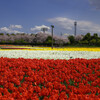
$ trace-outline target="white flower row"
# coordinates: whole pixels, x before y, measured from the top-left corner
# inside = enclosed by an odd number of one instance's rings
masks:
[[[100,58],[100,52],[86,51],[40,51],[42,50],[38,51],[40,50],[35,51],[25,50],[5,50],[7,51],[3,50],[5,51],[0,51],[0,57],[16,58],[28,58],[33,59],[34,58],[41,59],[39,58],[48,59],[65,59],[69,60],[67,59],[82,58],[89,59],[96,58]]]

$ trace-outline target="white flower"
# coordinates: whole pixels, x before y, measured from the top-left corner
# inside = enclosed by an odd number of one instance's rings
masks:
[[[41,59],[39,58],[48,59],[65,59],[69,60],[67,59],[80,58],[90,59],[95,58],[100,58],[100,52],[88,51],[54,51],[44,50],[46,51],[39,50],[41,51],[37,50],[36,51],[24,50],[5,50],[7,51],[3,50],[5,51],[0,51],[0,57],[16,58],[28,58],[33,59],[34,58]]]

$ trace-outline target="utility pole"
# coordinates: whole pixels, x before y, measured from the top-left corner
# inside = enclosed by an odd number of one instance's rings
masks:
[[[76,36],[76,32],[77,22],[74,22],[75,29],[74,36]]]
[[[52,50],[53,48],[53,31],[54,25],[51,25],[52,30],[51,34],[52,32]]]

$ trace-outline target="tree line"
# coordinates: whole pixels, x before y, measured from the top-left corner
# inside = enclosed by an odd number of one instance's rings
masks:
[[[1,33],[0,34],[0,44],[6,44],[21,45],[28,45],[37,46],[35,45],[44,46],[51,46],[52,40],[52,39],[51,35],[46,33],[40,32],[36,34],[16,33],[18,34],[11,33],[13,34],[5,33],[7,34]],[[53,38],[53,42],[54,46],[72,46],[70,45],[74,46],[72,45],[76,46],[74,45],[79,46],[100,46],[100,38],[97,33],[94,33],[92,36],[91,33],[87,33],[86,35],[75,35],[77,36],[70,35],[66,37],[62,37],[58,36],[55,35]]]
[[[86,35],[80,35],[83,37],[79,37],[75,36],[77,37],[71,36],[68,37],[70,42],[70,44],[74,45],[85,46],[100,46],[100,38],[97,33],[94,33],[92,36],[91,33],[87,33]],[[75,39],[76,38],[78,39]]]

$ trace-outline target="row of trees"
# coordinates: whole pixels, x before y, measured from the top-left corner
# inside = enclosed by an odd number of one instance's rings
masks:
[[[36,34],[24,34],[26,33],[20,34],[4,34],[0,33],[0,43],[3,44],[20,44],[25,45],[23,44],[27,45],[25,44],[36,45],[40,45],[51,46],[52,38],[50,34],[40,32]],[[61,38],[57,36],[54,36],[53,39],[54,45],[57,46],[65,45],[69,43],[69,42],[68,38]]]
[[[87,34],[83,36],[83,35],[77,37],[76,35],[76,37],[72,36],[69,36],[68,38],[70,42],[70,44],[77,45],[81,45],[94,46],[100,46],[100,38],[97,33],[95,33],[92,35],[89,33],[87,33]],[[76,38],[77,38],[77,39],[76,40]]]
[[[40,32],[36,34],[24,34],[26,33],[21,34],[17,33],[19,34],[8,34],[0,33],[0,44],[12,44],[17,45],[15,44],[19,45],[21,44],[22,45],[28,45],[26,44],[34,46],[32,45],[38,45],[51,46],[52,38],[50,34]],[[83,45],[81,46],[85,45],[90,46],[90,45],[99,46],[100,44],[100,38],[97,33],[94,33],[91,37],[91,35],[92,34],[88,33],[85,35],[80,35],[74,36],[70,35],[70,36],[63,38],[65,37],[54,36],[53,38],[53,42],[55,46],[60,46],[75,45]]]

